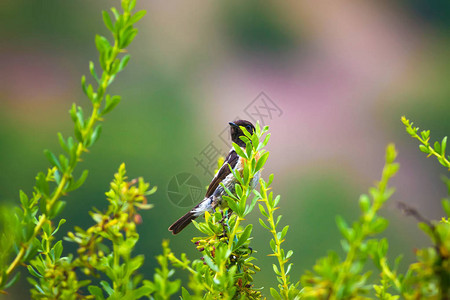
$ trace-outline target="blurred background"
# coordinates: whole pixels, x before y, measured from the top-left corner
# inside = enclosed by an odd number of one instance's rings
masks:
[[[442,216],[439,200],[447,194],[439,176],[449,173],[434,159],[425,157],[404,130],[399,118],[404,114],[423,129],[431,129],[432,139],[441,139],[450,132],[450,83],[450,2],[442,0],[361,1],[246,1],[230,1],[138,1],[138,8],[147,10],[147,16],[138,23],[139,34],[128,50],[133,59],[111,87],[111,93],[122,95],[122,102],[105,120],[101,137],[78,167],[78,172],[89,168],[89,177],[83,187],[67,196],[68,204],[61,217],[68,220],[62,231],[70,231],[76,225],[85,228],[93,224],[87,211],[94,206],[100,209],[107,207],[104,193],[121,162],[125,161],[130,179],[141,176],[159,189],[149,200],[156,205],[153,210],[142,212],[143,224],[138,228],[141,238],[135,252],[145,254],[144,275],[151,278],[156,262],[154,257],[161,253],[161,239],[169,239],[174,253],[187,252],[189,259],[201,256],[189,242],[196,230],[192,226],[175,237],[167,231],[168,226],[201,198],[189,185],[204,187],[210,182],[217,157],[230,148],[226,123],[239,117],[269,125],[272,136],[268,148],[271,152],[263,176],[275,173],[274,192],[281,195],[282,225],[291,225],[284,248],[294,250],[291,278],[295,281],[331,248],[341,253],[335,215],[339,214],[352,222],[359,214],[358,197],[380,178],[386,144],[394,141],[399,153],[400,171],[393,181],[397,191],[381,213],[391,223],[385,235],[390,239],[389,255],[393,258],[404,252],[404,267],[414,259],[414,249],[428,245],[426,237],[418,228],[414,219],[406,217],[397,209],[396,202],[403,201],[416,208],[427,218],[438,219]],[[71,135],[73,129],[68,110],[73,102],[89,107],[80,87],[80,75],[89,74],[88,60],[98,61],[93,37],[98,33],[108,35],[102,22],[101,11],[119,5],[119,1],[1,0],[0,8],[0,202],[18,204],[18,189],[31,193],[35,175],[49,165],[43,154],[44,149],[60,152],[56,132]],[[255,276],[256,285],[268,288],[277,284],[272,272],[268,232],[256,225],[252,245],[262,271]],[[26,280],[11,290],[10,300],[27,298]],[[65,252],[74,251],[73,245],[64,242]],[[248,221],[257,223],[257,209]],[[181,270],[175,276],[188,277]]]

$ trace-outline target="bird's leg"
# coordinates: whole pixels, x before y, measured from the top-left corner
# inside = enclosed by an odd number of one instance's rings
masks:
[[[222,219],[217,223],[223,224],[223,223],[225,220],[226,216],[225,216],[223,211],[221,208],[220,212],[222,216]]]
[[[229,228],[229,226],[228,222],[230,217],[231,217],[232,211],[229,207],[226,214],[225,215],[223,210],[220,210],[222,217],[222,218],[218,223],[222,224],[223,230],[223,235],[219,236],[221,237],[223,237],[227,236],[227,232]]]

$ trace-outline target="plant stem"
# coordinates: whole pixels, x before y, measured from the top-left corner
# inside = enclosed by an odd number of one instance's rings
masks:
[[[268,219],[270,227],[270,232],[272,233],[276,246],[276,253],[274,253],[277,258],[280,269],[282,284],[282,290],[280,291],[285,299],[288,299],[288,290],[289,290],[287,277],[285,269],[285,264],[286,262],[282,256],[281,249],[281,245],[282,241],[279,240],[276,230],[276,227],[273,214],[275,210],[269,203],[267,192],[269,190],[261,183],[263,193],[261,201],[265,204],[268,214]]]
[[[386,262],[386,258],[382,258],[380,261],[380,266],[381,264],[382,271],[394,284],[399,293],[403,294],[402,293],[401,286],[401,283],[396,274],[393,273],[390,269]]]
[[[104,71],[107,75],[102,78],[104,78],[97,89],[99,101],[93,104],[93,109],[87,125],[84,129],[82,133],[83,140],[91,133],[96,123],[99,119],[99,114],[101,103],[110,79],[112,75],[108,73],[112,64],[117,57],[120,51],[117,45],[117,39],[113,48],[110,62],[109,62],[107,67],[108,71]],[[15,258],[6,271],[6,275],[9,276],[18,265],[24,256],[26,251],[28,248],[30,243],[39,233],[43,225],[48,219],[47,214],[42,214],[42,216],[36,225],[33,233],[29,240],[24,243],[22,243],[19,251]],[[63,175],[52,197],[45,206],[48,213],[51,210],[58,199],[63,195],[68,179],[72,177],[72,174],[76,166],[76,162],[73,167],[69,167]],[[79,161],[83,151],[87,150],[87,149],[82,142],[78,142],[75,161]]]
[[[376,216],[376,214],[386,200],[385,197],[388,181],[394,175],[389,170],[393,162],[387,161],[383,169],[381,179],[377,185],[378,192],[374,195],[372,204],[369,210],[365,212],[360,222],[361,229],[358,236],[356,236],[353,241],[349,241],[350,247],[345,260],[339,270],[338,276],[333,285],[331,290],[329,299],[332,300],[337,299],[336,293],[342,285],[351,268],[353,262],[364,240],[371,232],[370,225]]]

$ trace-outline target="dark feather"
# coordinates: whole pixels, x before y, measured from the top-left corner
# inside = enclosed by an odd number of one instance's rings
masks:
[[[227,156],[222,166],[217,173],[211,182],[206,193],[205,198],[207,198],[211,196],[222,181],[231,173],[229,165],[234,169],[238,161],[239,157],[235,151],[231,150],[229,154]]]
[[[197,217],[190,211],[187,213],[175,222],[169,227],[169,231],[173,231],[172,232],[174,235],[179,233],[181,231],[188,225],[192,222],[191,221],[195,219]]]
[[[226,158],[223,164],[211,182],[207,190],[205,197],[195,208],[191,210],[171,225],[168,230],[175,234],[180,232],[196,218],[207,210],[214,208],[214,203],[213,203],[215,196],[211,197],[218,187],[221,182],[231,173],[230,166],[233,170],[239,161],[239,157],[236,152],[232,149]],[[237,121],[229,123],[230,127],[230,132],[232,141],[242,147],[245,147],[245,143],[239,137],[244,135],[240,126],[245,127],[249,133],[254,133],[255,128],[251,122],[244,120],[237,120]],[[201,209],[195,210],[202,205]],[[211,202],[204,202],[209,201]]]
[[[200,206],[202,202],[207,200],[214,192],[219,185],[222,180],[231,173],[229,165],[233,168],[235,167],[238,161],[239,157],[233,149],[227,156],[222,166],[217,173],[210,184],[206,193],[205,198],[197,206],[180,218],[169,227],[169,231],[172,231],[173,234],[177,234],[181,231],[188,225],[192,222],[191,221],[197,218],[193,211]]]

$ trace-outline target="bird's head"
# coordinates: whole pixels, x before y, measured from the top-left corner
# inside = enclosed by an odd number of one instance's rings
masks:
[[[250,134],[254,134],[255,129],[254,125],[250,122],[245,120],[237,120],[233,122],[229,122],[230,127],[231,139],[232,141],[242,147],[244,147],[246,143],[239,138],[240,136],[244,136],[244,134],[240,127],[244,127]]]

